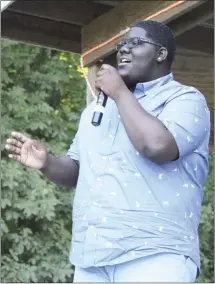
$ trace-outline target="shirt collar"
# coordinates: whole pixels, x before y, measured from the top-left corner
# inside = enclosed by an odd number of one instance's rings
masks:
[[[143,83],[139,83],[137,84],[135,89],[134,94],[135,95],[137,99],[139,99],[147,95],[149,91],[153,88],[158,87],[164,85],[170,81],[174,80],[172,72],[171,74],[170,72],[169,74],[159,78],[158,79]]]

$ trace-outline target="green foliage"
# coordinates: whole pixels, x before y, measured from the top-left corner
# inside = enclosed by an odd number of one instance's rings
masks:
[[[85,84],[79,63],[79,55],[55,51],[8,41],[2,41],[2,93],[2,142],[1,146],[2,154],[2,187],[1,192],[2,200],[1,205],[2,209],[1,230],[2,252],[2,269],[1,274],[2,282],[72,282],[73,268],[69,262],[68,256],[71,239],[71,206],[73,194],[71,189],[58,187],[43,178],[42,174],[38,171],[25,168],[15,162],[8,159],[4,146],[7,138],[13,130],[27,133],[32,137],[43,141],[51,153],[58,155],[66,152],[76,131],[80,116],[85,104]]]
[[[58,187],[43,178],[40,172],[25,168],[15,162],[8,159],[4,146],[6,139],[13,130],[29,133],[33,138],[42,140],[52,154],[59,155],[66,152],[76,130],[81,112],[85,105],[85,84],[79,63],[79,56],[74,54],[48,50],[33,46],[7,41],[2,41],[2,68],[1,72],[2,80],[2,142],[1,146],[2,154],[2,179],[1,202],[2,214],[1,225],[2,259],[1,282],[72,282],[73,274],[73,268],[69,263],[68,256],[71,238],[71,206],[73,194],[70,189]],[[204,199],[200,229],[200,240],[202,267],[198,282],[213,282],[213,254],[214,250],[213,243],[213,187],[213,157],[210,155],[210,171],[207,182],[204,188]]]
[[[212,154],[210,156],[210,170],[207,181],[204,187],[204,197],[203,201],[201,221],[199,230],[200,236],[200,240],[201,262],[201,274],[197,281],[200,283],[214,283],[214,209],[213,205],[214,195],[214,158]]]

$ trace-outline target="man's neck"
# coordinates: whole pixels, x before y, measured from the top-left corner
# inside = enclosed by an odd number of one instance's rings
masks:
[[[145,83],[153,81],[159,79],[168,75],[172,72],[171,71],[170,69],[168,70],[167,70],[164,72],[160,72],[156,74],[154,74],[148,78],[143,79],[141,82],[138,82],[134,84],[127,86],[130,91],[133,92],[134,92],[135,89],[138,83]]]
[[[163,70],[156,70],[158,71],[153,74],[151,74],[151,76],[147,78],[143,81],[140,83],[145,83],[156,80],[160,78],[164,77],[170,74],[171,72],[171,70],[170,69],[167,69]]]

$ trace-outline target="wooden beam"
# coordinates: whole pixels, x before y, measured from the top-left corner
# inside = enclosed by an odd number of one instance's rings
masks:
[[[105,1],[101,0],[95,0],[92,2],[101,3],[105,5],[113,6],[113,7],[117,6],[123,2],[125,1],[107,1],[103,0]]]
[[[208,24],[205,22],[198,25],[201,26],[205,28],[214,29],[214,25]]]
[[[116,7],[97,19],[92,22],[88,25],[83,27],[82,32],[82,53],[83,53],[100,44],[111,38],[127,27],[131,25],[140,20],[143,20],[156,13],[179,1],[125,1],[125,2]],[[179,6],[178,6],[170,10],[156,16],[152,19],[159,21],[167,23],[176,18],[182,15],[197,6],[201,5],[201,1],[186,1]],[[114,52],[116,42],[120,39],[115,39],[117,40],[112,41],[101,48],[91,53],[84,58],[83,62],[85,66],[89,66],[100,59],[101,59]]]
[[[1,34],[2,38],[5,38],[31,44],[39,45],[44,47],[48,47],[60,50],[71,51],[71,52],[80,53],[81,49],[81,28],[75,25],[57,22],[36,17],[29,16],[5,10],[2,14]]]
[[[110,10],[111,8],[110,6],[106,6],[102,4],[89,2],[85,1],[16,1],[9,7],[8,11],[19,12],[27,15],[31,15],[52,20],[64,22],[71,23],[82,26],[89,23],[97,17]]]
[[[171,21],[169,25],[172,30],[173,31],[175,36],[177,36],[201,24],[210,19],[214,15],[213,2],[207,1],[209,2],[202,2],[202,4],[194,9],[181,16],[181,17]]]
[[[211,16],[211,19],[207,20],[206,23],[209,24],[213,25],[214,27],[214,14],[212,18]],[[214,9],[214,8],[213,7],[213,9]]]

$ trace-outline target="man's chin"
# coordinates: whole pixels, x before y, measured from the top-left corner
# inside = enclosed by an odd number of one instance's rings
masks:
[[[125,79],[130,77],[128,76],[130,75],[128,71],[126,70],[120,69],[118,70],[119,74],[123,80],[127,80]]]

